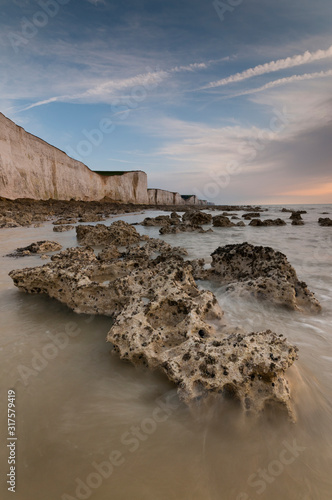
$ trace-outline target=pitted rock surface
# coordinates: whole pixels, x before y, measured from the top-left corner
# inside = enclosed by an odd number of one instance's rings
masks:
[[[76,226],[76,232],[77,238],[80,244],[97,246],[111,244],[118,246],[125,246],[139,242],[142,239],[140,235],[132,225],[120,220],[114,222],[109,226],[102,224],[98,224],[94,226],[88,225]]]
[[[121,357],[137,364],[143,363],[151,368],[163,371],[171,381],[177,384],[180,397],[189,405],[193,405],[199,400],[209,401],[224,395],[231,395],[239,400],[244,410],[259,413],[268,405],[275,404],[280,405],[294,418],[288,386],[283,372],[296,360],[296,348],[290,345],[284,338],[269,331],[248,334],[226,325],[221,308],[212,292],[199,289],[193,277],[191,264],[175,253],[175,249],[157,239],[146,242],[147,249],[138,245],[127,249],[119,258],[113,257],[114,247],[108,247],[111,253],[110,260],[96,256],[92,248],[71,248],[52,256],[51,261],[43,266],[12,271],[10,275],[16,286],[29,293],[45,293],[63,302],[76,312],[110,315],[115,319],[107,337]],[[153,259],[156,251],[162,254]]]
[[[229,245],[218,248],[212,255],[211,270],[201,274],[208,278],[217,279],[220,283],[229,285],[228,290],[236,290],[240,293],[246,291],[259,299],[267,300],[276,305],[285,306],[289,308],[302,311],[319,312],[321,307],[318,301],[308,289],[306,284],[298,279],[295,269],[291,265],[284,254],[269,247],[256,246],[246,243],[241,244]]]

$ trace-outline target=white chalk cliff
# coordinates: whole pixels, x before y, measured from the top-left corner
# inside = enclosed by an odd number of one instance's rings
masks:
[[[0,113],[0,196],[8,199],[27,198],[41,200],[47,199],[97,201],[106,197],[113,201],[125,203],[146,204],[172,204],[176,202],[187,204],[179,194],[160,190],[163,196],[151,194],[156,190],[147,190],[147,176],[145,172],[139,171],[126,172],[120,175],[101,175],[94,172],[81,162],[71,158],[64,152],[28,132]]]

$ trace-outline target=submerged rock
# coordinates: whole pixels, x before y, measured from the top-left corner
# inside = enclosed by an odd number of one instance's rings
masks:
[[[318,223],[322,226],[332,226],[332,220],[329,218],[319,218]]]
[[[213,226],[216,227],[234,227],[236,224],[232,222],[231,221],[228,217],[222,215],[218,215],[218,216],[213,217]]]
[[[90,213],[92,214],[86,214],[81,217],[78,222],[84,223],[91,222],[98,222],[105,221],[105,218],[100,214],[96,214]]]
[[[65,232],[71,230],[73,230],[75,226],[74,225],[70,225],[60,224],[62,225],[57,225],[53,227],[53,231],[56,232]]]
[[[80,244],[85,245],[91,245],[95,246],[111,244],[118,246],[126,246],[138,242],[142,239],[140,235],[132,225],[120,220],[114,222],[109,226],[98,224],[94,226],[88,225],[76,226],[76,232],[77,238]]]
[[[53,225],[57,226],[60,225],[64,225],[73,224],[77,222],[77,219],[69,218],[60,218],[53,222]]]
[[[52,241],[45,240],[43,241],[39,241],[31,244],[26,247],[18,248],[11,254],[6,255],[12,257],[22,257],[27,256],[33,254],[44,254],[50,252],[54,252],[58,251],[62,249],[62,245],[56,242]]]
[[[296,310],[307,310],[311,312],[319,312],[322,308],[314,295],[307,287],[306,283],[299,281],[296,272],[289,262],[284,254],[269,247],[255,246],[248,243],[220,246],[212,255],[211,269],[202,274],[213,279],[217,279],[220,283],[229,285],[227,290],[235,290],[239,293],[247,292],[259,299],[267,300],[276,305],[284,306]]]
[[[250,223],[248,224],[251,226],[265,227],[270,226],[282,226],[286,225],[286,222],[283,220],[279,218],[274,220],[272,219],[268,219],[264,220],[258,219],[252,219]]]
[[[241,216],[246,220],[249,220],[253,218],[257,218],[261,216],[260,212],[251,212],[247,213]]]
[[[159,231],[160,235],[169,234],[177,234],[183,232],[193,232],[206,233],[213,232],[212,228],[205,230],[199,225],[193,225],[185,223],[181,223],[175,226],[170,226],[162,227]]]
[[[289,391],[284,372],[296,359],[296,348],[288,344],[284,338],[269,331],[256,333],[245,333],[236,328],[228,327],[223,318],[223,312],[212,292],[199,289],[193,278],[193,266],[175,253],[175,249],[160,240],[149,240],[146,245],[131,247],[118,258],[106,259],[96,255],[91,248],[71,248],[51,257],[51,261],[43,266],[12,271],[10,275],[17,287],[29,293],[45,293],[66,304],[76,312],[108,315],[115,319],[107,337],[121,357],[135,364],[141,364],[163,371],[171,381],[177,384],[180,397],[190,406],[199,401],[207,401],[230,395],[239,400],[244,410],[259,413],[268,405],[274,403],[285,408],[290,417],[294,417]],[[155,251],[162,251],[161,255],[155,258]],[[115,251],[115,247],[109,247],[111,253]]]
[[[294,211],[290,217],[291,220],[296,221],[301,221],[302,219],[302,214],[301,216],[302,212],[300,211]]]

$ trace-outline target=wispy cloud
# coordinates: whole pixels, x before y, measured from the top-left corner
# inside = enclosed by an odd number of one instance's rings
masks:
[[[312,73],[308,73],[301,75],[295,75],[272,81],[260,87],[251,89],[234,94],[222,97],[222,99],[227,99],[240,96],[253,94],[267,90],[276,87],[287,84],[292,83],[308,80],[312,80],[317,78],[321,78],[332,77],[332,70],[327,70],[329,71],[324,71]]]
[[[167,70],[162,70],[158,69],[154,71],[148,67],[148,72],[137,75],[133,77],[107,80],[92,87],[82,92],[75,93],[56,96],[36,102],[25,107],[20,111],[25,111],[54,102],[69,102],[87,100],[94,102],[107,97],[119,97],[118,93],[124,90],[142,86],[148,89],[153,88],[165,80],[171,77],[173,73],[188,72],[192,72],[203,69],[205,69],[214,61],[209,61],[206,63],[194,63],[184,66],[177,66]]]
[[[313,52],[307,51],[301,55],[297,55],[262,64],[219,80],[211,82],[199,90],[209,89],[218,87],[233,83],[239,82],[256,76],[265,74],[310,63],[327,58],[332,57],[332,45],[326,50],[320,50]]]

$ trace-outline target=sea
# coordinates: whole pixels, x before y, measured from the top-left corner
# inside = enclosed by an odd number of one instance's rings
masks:
[[[0,328],[1,390],[0,421],[1,499],[34,500],[224,500],[332,500],[332,227],[320,227],[318,217],[332,217],[332,205],[288,205],[288,209],[305,210],[303,226],[291,226],[290,213],[281,212],[281,206],[266,206],[261,219],[282,217],[288,225],[280,227],[251,227],[214,228],[212,233],[185,233],[161,236],[167,243],[187,248],[188,259],[205,258],[209,264],[213,250],[226,244],[247,242],[271,247],[284,253],[297,272],[299,279],[305,281],[322,305],[322,312],[316,315],[286,310],[245,297],[236,297],[217,284],[200,281],[199,286],[213,291],[224,311],[227,323],[252,331],[269,329],[284,336],[299,348],[299,358],[286,374],[290,384],[297,420],[293,424],[283,415],[273,411],[259,418],[245,417],[231,401],[221,401],[207,411],[194,414],[177,397],[176,389],[163,374],[134,366],[119,359],[105,340],[112,323],[111,317],[76,314],[60,302],[41,295],[28,295],[15,288],[8,274],[11,269],[44,265],[45,261],[38,255],[15,259],[4,255],[38,240],[57,240],[65,248],[77,245],[75,231],[54,234],[51,220],[40,227],[1,229],[0,236]],[[131,223],[166,213],[157,211],[147,211],[108,218],[107,225],[120,218]],[[8,436],[8,390],[15,410],[13,436]],[[159,228],[137,225],[136,230],[151,237],[159,237]],[[15,443],[15,470],[10,469],[10,445]],[[10,490],[10,473],[15,480],[15,496]],[[234,211],[241,219],[244,212]]]

